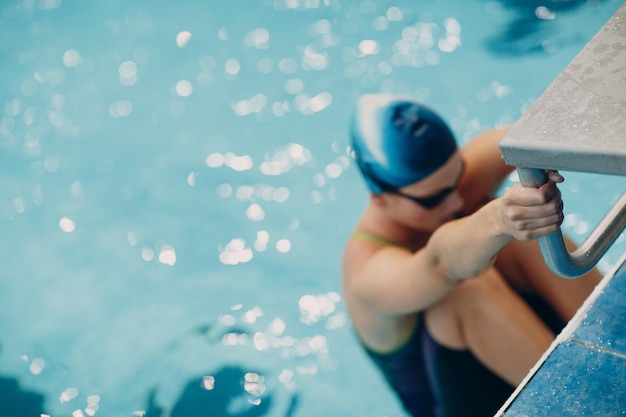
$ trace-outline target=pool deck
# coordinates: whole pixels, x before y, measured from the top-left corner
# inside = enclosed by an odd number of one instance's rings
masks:
[[[518,168],[555,169],[626,176],[626,141],[623,133],[626,126],[626,2],[513,127],[500,144],[505,162]],[[626,416],[626,253],[614,269],[605,277],[507,402],[501,408],[495,417],[582,416]],[[619,213],[616,218],[623,219],[624,213]]]
[[[626,415],[626,255],[612,273],[607,274],[575,316],[556,339],[550,348],[496,416],[501,417],[570,416],[601,416],[605,417]]]
[[[500,143],[502,154],[507,164],[518,167],[561,170],[626,176],[626,141],[624,135],[626,122],[626,2],[616,12],[514,125]]]

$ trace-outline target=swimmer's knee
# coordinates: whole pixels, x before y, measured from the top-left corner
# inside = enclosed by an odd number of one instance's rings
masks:
[[[442,346],[452,349],[465,349],[466,347],[464,340],[461,319],[459,312],[454,303],[453,297],[449,296],[429,308],[425,312],[424,317],[426,329],[432,339]]]
[[[450,294],[453,298],[453,301],[455,305],[466,303],[479,303],[487,301],[498,294],[507,289],[507,284],[495,268],[491,268],[478,278],[466,281],[460,285]]]
[[[489,314],[498,309],[497,304],[506,299],[507,285],[495,269],[491,269],[476,279],[465,281],[458,286],[444,299],[426,310],[425,317],[427,329],[435,340],[443,346],[454,349],[467,349],[468,345],[465,337],[467,329],[474,325],[473,321],[485,314]]]
[[[451,304],[453,313],[462,328],[466,327],[466,323],[480,317],[485,314],[494,314],[502,307],[502,303],[511,297],[513,292],[496,270],[492,268],[480,277],[471,281],[467,281],[458,286],[451,295],[450,304]]]

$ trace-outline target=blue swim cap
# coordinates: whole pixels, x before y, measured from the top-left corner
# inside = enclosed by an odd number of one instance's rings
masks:
[[[412,100],[392,95],[372,94],[362,96],[358,101],[351,128],[352,147],[355,153],[356,161],[369,189],[377,195],[385,191],[393,191],[423,179],[438,169],[450,158],[457,148],[456,142],[452,133],[445,122],[435,112]]]

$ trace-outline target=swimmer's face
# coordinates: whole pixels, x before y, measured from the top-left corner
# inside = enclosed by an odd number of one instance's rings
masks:
[[[457,150],[446,163],[426,178],[396,191],[387,192],[392,199],[401,200],[395,202],[402,214],[412,218],[423,228],[430,225],[433,231],[442,224],[454,218],[457,213],[461,211],[463,205],[463,201],[458,191],[458,186],[464,171],[464,163],[459,152]]]

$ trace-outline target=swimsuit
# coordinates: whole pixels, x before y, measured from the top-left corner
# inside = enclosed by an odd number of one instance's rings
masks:
[[[363,346],[367,354],[378,367],[389,384],[396,392],[405,408],[414,417],[437,417],[436,402],[426,370],[425,356],[422,341],[423,320],[421,313],[417,319],[410,339],[400,347],[392,352],[380,353]]]
[[[485,417],[494,415],[514,390],[512,386],[489,370],[468,350],[451,349],[438,344],[429,333],[424,323],[423,314],[419,313],[413,330],[408,340],[392,352],[379,353],[363,346],[367,354],[379,368],[390,385],[394,389],[405,408],[414,417]],[[558,333],[565,324],[544,300],[535,295],[519,294],[544,321],[554,333]],[[363,231],[356,231],[352,238],[365,239],[389,245],[394,243]]]
[[[417,318],[414,330],[409,340],[396,350],[386,353],[376,352],[364,346],[365,351],[382,372],[387,381],[397,394],[405,409],[414,417],[482,417],[493,416],[513,391],[513,387],[483,366],[469,350],[455,350],[447,348],[437,343],[428,332],[421,314]]]
[[[351,239],[363,240],[390,246],[399,246],[404,247],[399,243],[368,232],[360,230],[357,230],[352,233]]]

